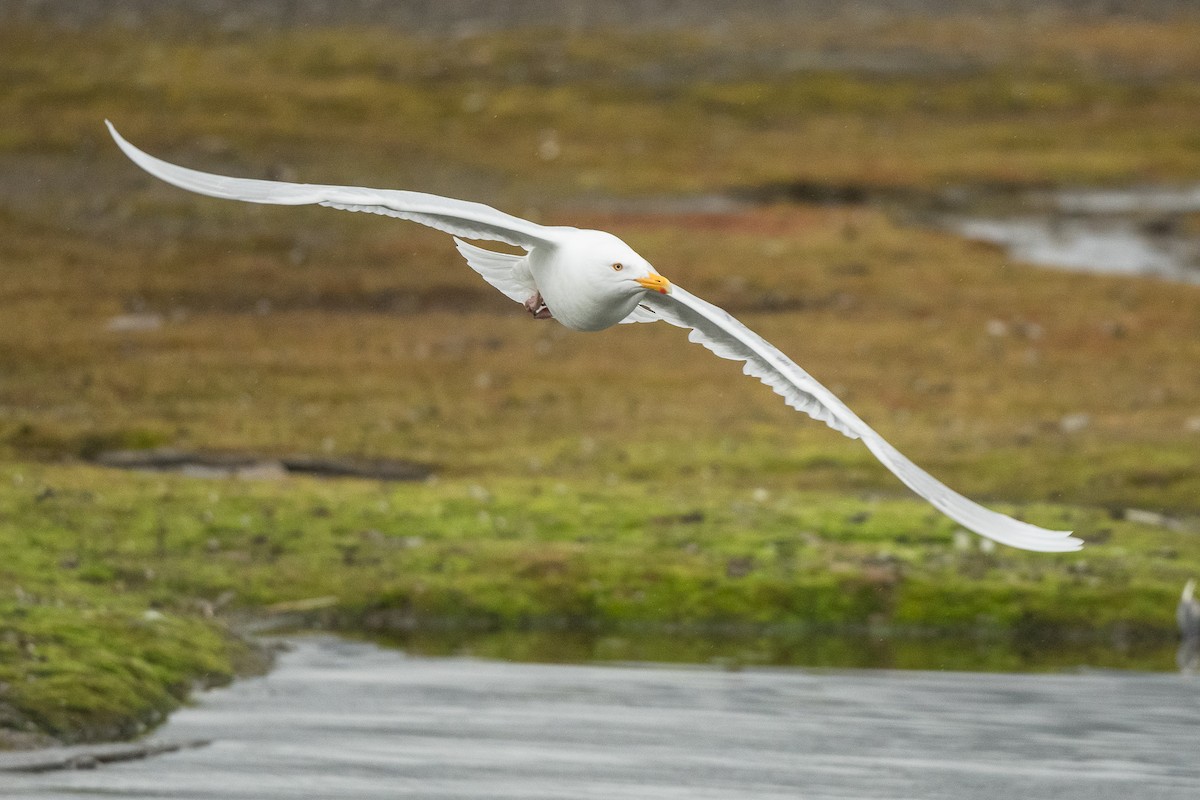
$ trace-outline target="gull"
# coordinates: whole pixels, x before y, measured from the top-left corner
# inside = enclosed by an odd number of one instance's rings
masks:
[[[1181,671],[1187,673],[1194,672],[1200,664],[1200,601],[1196,600],[1194,594],[1197,582],[1193,579],[1188,579],[1182,591],[1176,614],[1181,640],[1177,653],[1177,663]]]
[[[852,439],[858,439],[903,483],[951,519],[980,535],[1015,548],[1045,552],[1077,551],[1083,544],[1068,531],[1049,530],[990,510],[955,492],[905,457],[832,393],[788,357],[722,309],[699,298],[659,274],[648,261],[612,233],[565,226],[545,226],[503,212],[483,204],[412,191],[297,183],[228,177],[178,166],[153,157],[132,145],[106,120],[111,135],[125,154],[145,171],[169,184],[204,195],[256,203],[288,205],[316,204],[338,209],[384,215],[412,221],[452,235],[459,252],[480,277],[539,319],[553,319],[574,331],[597,332],[620,323],[664,322],[689,330],[689,339],[723,358],[743,362],[743,373],[761,380],[783,398],[786,404]],[[519,255],[482,249],[463,239],[499,242],[525,250]]]

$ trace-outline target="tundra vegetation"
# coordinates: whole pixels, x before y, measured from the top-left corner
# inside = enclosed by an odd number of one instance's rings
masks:
[[[1177,590],[1200,566],[1200,287],[1028,268],[997,251],[912,222],[956,196],[989,197],[1024,188],[1200,181],[1200,19],[1079,18],[1062,14],[1025,18],[842,19],[798,27],[586,33],[484,32],[448,40],[360,28],[227,33],[201,26],[161,33],[107,26],[78,32],[25,23],[0,27],[0,567],[0,747],[136,735],[177,705],[195,685],[224,681],[256,659],[230,623],[288,610],[302,624],[406,636],[411,646],[522,657],[636,657],[856,663],[830,631],[915,638],[951,634],[984,645],[935,649],[943,667],[1012,668],[1097,663],[1166,668]],[[121,156],[102,128],[107,116],[137,145],[176,162],[230,174],[425,190],[482,201],[547,222],[604,228],[622,236],[668,277],[728,309],[797,360],[914,460],[963,493],[1045,526],[1076,529],[1089,544],[1081,553],[1049,556],[986,547],[905,491],[862,447],[787,409],[774,394],[664,326],[632,326],[584,336],[530,318],[466,269],[447,236],[406,223],[318,209],[262,207],[200,198],[152,181]],[[406,459],[431,471],[420,483],[286,476],[209,478],[112,470],[94,463],[101,452],[154,447],[212,452]],[[880,657],[890,665],[928,664],[901,643]],[[694,197],[759,199],[707,210]],[[741,642],[722,650],[713,631]]]

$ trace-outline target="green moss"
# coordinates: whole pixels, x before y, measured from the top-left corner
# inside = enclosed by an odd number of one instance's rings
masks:
[[[0,568],[0,586],[10,600],[3,610],[3,701],[19,712],[18,720],[65,740],[135,734],[177,704],[193,684],[226,680],[240,647],[200,612],[215,606],[250,611],[330,596],[307,621],[348,630],[405,631],[414,627],[510,629],[550,626],[616,631],[649,626],[720,630],[894,627],[913,630],[1111,630],[1117,626],[1160,636],[1172,630],[1171,600],[1183,578],[1200,567],[1200,552],[1190,538],[1130,522],[1103,520],[1113,533],[1107,544],[1062,557],[1031,554],[955,549],[949,527],[917,500],[858,500],[835,494],[793,492],[767,496],[714,482],[697,498],[685,484],[549,482],[534,477],[391,486],[359,481],[212,481],[119,473],[96,468],[24,465],[0,471],[0,547],[12,555]],[[1105,516],[1082,509],[1030,506],[1025,513],[1039,521],[1071,516],[1086,532]]]
[[[245,661],[247,648],[217,626],[192,617],[136,609],[139,604],[120,597],[104,598],[117,607],[98,607],[75,597],[70,605],[62,604],[63,597],[25,595],[23,600],[0,607],[0,649],[5,657],[0,660],[0,703],[9,710],[3,728],[36,731],[66,743],[131,737],[158,723],[196,687],[224,683],[232,677],[236,665]]]

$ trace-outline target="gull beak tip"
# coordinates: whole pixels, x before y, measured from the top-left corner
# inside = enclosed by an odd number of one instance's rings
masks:
[[[657,292],[665,295],[669,293],[671,286],[670,282],[664,277],[655,273],[646,277],[637,279],[637,282],[645,289]]]

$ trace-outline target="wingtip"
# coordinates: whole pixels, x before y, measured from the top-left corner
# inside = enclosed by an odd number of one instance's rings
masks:
[[[1069,531],[1045,529],[1039,529],[1036,542],[1029,542],[1029,549],[1040,550],[1044,552],[1076,552],[1082,549],[1085,541],[1073,535],[1075,531]]]
[[[1014,519],[1008,518],[1005,525],[1001,527],[967,527],[976,533],[1003,545],[1026,551],[1048,553],[1066,553],[1080,551],[1085,544],[1083,540],[1073,535],[1073,531],[1054,530],[1040,527]]]
[[[1085,541],[1073,535],[1074,531],[1046,531],[1055,535],[1055,538],[1049,540],[1041,543],[1042,546],[1038,548],[1044,552],[1059,552],[1063,553],[1078,552],[1084,547]]]
[[[1075,531],[1055,531],[1055,533],[1062,537],[1062,544],[1071,546],[1069,552],[1073,552],[1081,550],[1085,544],[1084,540],[1074,535]]]
[[[105,119],[104,122],[113,140],[124,153],[133,160],[137,160],[134,156],[134,152],[140,152],[121,135],[110,120]]]
[[[1064,544],[1069,544],[1070,548],[1062,552],[1077,552],[1082,550],[1085,544],[1084,540],[1074,536],[1069,536],[1064,540]]]

